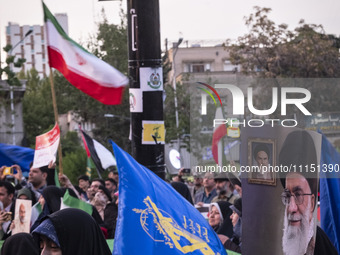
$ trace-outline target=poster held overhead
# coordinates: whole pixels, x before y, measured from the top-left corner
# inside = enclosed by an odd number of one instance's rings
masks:
[[[58,124],[56,123],[52,130],[48,131],[48,132],[36,137],[36,142],[35,151],[34,155],[33,168],[38,168],[44,166],[48,166],[51,161],[55,162],[56,160],[56,156],[60,139],[60,130]]]

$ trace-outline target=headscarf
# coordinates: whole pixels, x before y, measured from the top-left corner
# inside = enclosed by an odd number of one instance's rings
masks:
[[[30,234],[26,233],[17,233],[7,238],[3,244],[2,248],[1,249],[1,255],[9,255],[7,254],[14,255],[39,255],[40,253],[39,249],[38,242],[36,242]]]
[[[211,210],[213,205],[214,206],[215,206],[219,212],[221,217],[221,222],[229,218],[232,213],[232,211],[229,207],[232,205],[229,202],[225,201],[219,201],[215,203],[211,203],[209,206],[209,213]]]
[[[219,212],[220,214],[221,220],[219,225],[214,228],[215,231],[219,234],[221,234],[231,237],[233,233],[233,228],[230,216],[232,214],[232,210],[230,208],[231,204],[229,202],[225,201],[219,201],[216,203],[211,203],[209,207],[209,213],[211,210],[212,206],[215,206]]]
[[[234,201],[234,205],[231,205],[230,207],[234,212],[238,214],[239,218],[236,224],[233,228],[234,233],[234,237],[238,239],[239,243],[241,243],[242,231],[242,198],[239,198]]]
[[[57,236],[59,241],[61,250],[63,255],[111,255],[111,252],[109,248],[102,232],[100,228],[93,218],[88,214],[81,210],[72,208],[68,208],[56,212],[46,217],[52,222],[52,223],[56,231]],[[40,237],[36,234],[34,234],[35,239]]]
[[[32,205],[36,204],[37,201],[34,193],[30,188],[23,188],[19,190],[17,194],[17,198],[19,198],[21,195],[25,195],[28,199],[32,201]]]
[[[45,200],[45,206],[47,205],[50,214],[51,214],[59,210],[60,210],[61,200],[62,196],[63,198],[63,193],[61,189],[55,186],[47,186],[41,193]]]
[[[38,218],[33,224],[31,227],[30,231],[32,232],[41,222],[43,218],[44,218],[48,215],[57,211],[60,210],[61,201],[61,197],[63,197],[63,193],[61,189],[55,186],[46,186],[48,187],[44,188],[41,194],[44,198],[45,200],[45,204],[42,211],[38,217]]]

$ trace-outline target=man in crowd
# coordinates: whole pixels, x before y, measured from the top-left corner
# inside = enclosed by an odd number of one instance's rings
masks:
[[[85,200],[87,201],[88,199],[87,195],[87,191],[90,186],[91,183],[89,177],[86,175],[82,175],[78,177],[78,184],[79,188],[83,191],[78,195],[83,195]]]
[[[197,194],[204,191],[203,183],[203,179],[202,178],[198,173],[193,173],[194,181],[192,186],[189,186],[189,189],[193,200],[195,199],[196,194]],[[196,203],[195,202],[195,201],[192,202]]]
[[[206,204],[211,203],[211,202],[214,197],[217,196],[216,185],[213,173],[207,173],[204,175],[203,182],[204,190],[201,192],[196,194],[195,197],[195,203],[199,205],[203,205],[205,202]]]
[[[96,178],[98,179],[93,179],[87,193],[89,201],[89,202],[93,202],[92,201],[95,195],[98,191],[100,186],[101,185],[105,187],[105,183],[102,179]]]
[[[105,181],[105,186],[108,190],[110,193],[112,199],[114,199],[114,195],[117,190],[117,183],[111,178],[107,178]]]
[[[33,168],[33,161],[30,166],[30,170],[28,179],[28,183],[26,180],[23,176],[22,171],[19,165],[13,165],[12,167],[16,170],[16,174],[13,174],[14,178],[16,178],[22,187],[25,187],[31,189],[34,193],[37,201],[39,200],[42,190],[47,186],[47,182],[48,172],[52,167],[52,162],[50,166],[45,166],[38,168]]]
[[[86,175],[82,175],[78,177],[78,185],[85,193],[87,190],[90,186],[90,180],[88,176]]]
[[[237,193],[239,197],[242,197],[242,187],[241,180],[232,173],[227,173],[228,179],[229,179],[231,183],[234,188],[234,189]]]
[[[40,195],[43,190],[47,185],[47,181],[46,181],[48,174],[48,170],[49,170],[47,166],[43,166],[45,167],[35,168],[31,167],[30,170],[27,185],[26,184],[27,187],[32,189],[32,190],[35,194],[37,200],[39,200]],[[22,186],[24,186],[24,182],[22,182]]]
[[[220,172],[222,173],[219,174],[214,178],[216,183],[216,190],[218,194],[217,196],[213,198],[212,202],[225,201],[229,202],[229,203],[233,204],[235,199],[237,198],[233,193],[234,189],[231,183],[228,178],[227,173]]]
[[[2,241],[3,240],[9,236],[7,233],[8,232],[11,221],[14,214],[14,209],[15,205],[14,200],[14,195],[15,189],[13,185],[9,182],[5,181],[0,181],[0,200],[3,205],[4,210],[1,210],[0,215],[0,237],[2,237]],[[13,215],[10,217],[8,217],[8,213],[10,213]]]
[[[119,178],[118,171],[116,170],[111,170],[108,175],[108,178],[112,178],[111,179],[115,180],[115,181],[117,184],[118,186],[119,182]]]
[[[315,224],[313,214],[317,206],[317,190],[318,177],[316,172],[307,171],[304,173],[299,172],[281,173],[281,180],[284,190],[281,196],[283,204],[285,205],[283,238],[282,241],[283,251],[285,255],[305,255],[338,254],[336,250],[324,232],[320,227],[316,227],[316,236],[315,233]],[[317,163],[317,157],[314,142],[309,133],[305,131],[294,131],[288,135],[281,149],[279,157],[280,165],[284,166],[295,165],[312,165]]]

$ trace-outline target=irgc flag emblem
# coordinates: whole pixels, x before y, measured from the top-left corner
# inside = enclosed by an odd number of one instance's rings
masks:
[[[118,215],[113,254],[127,254],[131,255],[136,254],[182,254],[226,255],[226,252],[217,235],[202,216],[198,210],[168,184],[148,169],[137,162],[128,154],[111,141],[117,161],[117,166],[119,174],[119,196]]]

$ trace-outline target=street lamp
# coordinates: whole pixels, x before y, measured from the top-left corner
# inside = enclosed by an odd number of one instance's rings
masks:
[[[17,43],[9,50],[8,55],[12,56],[11,55],[12,51],[20,44],[25,40],[27,36],[31,34],[33,31],[33,29],[29,29],[31,30],[27,31],[23,38]]]
[[[15,139],[16,141],[15,134],[15,122],[14,105],[14,95],[13,86],[10,86],[10,94],[11,108],[11,112],[12,130],[12,142],[14,146],[16,144]],[[12,56],[12,53],[15,48],[25,40],[27,36],[31,34],[33,31],[31,28],[24,36],[21,40],[10,49],[8,53],[9,56]],[[10,64],[10,69],[12,69],[12,67],[13,63]]]
[[[176,125],[177,131],[177,135],[179,154],[180,152],[180,143],[179,128],[178,109],[177,95],[176,84],[176,72],[175,61],[175,57],[177,53],[179,46],[182,42],[183,40],[182,36],[174,46],[173,44],[173,56],[172,63],[173,75],[172,80],[174,91],[174,95],[175,111]]]

